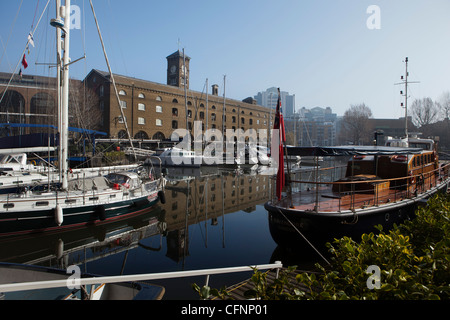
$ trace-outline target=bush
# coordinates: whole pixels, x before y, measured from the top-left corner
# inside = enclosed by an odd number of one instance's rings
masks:
[[[443,195],[438,195],[430,199],[426,207],[419,208],[416,212],[417,217],[411,221],[406,221],[402,226],[396,226],[386,234],[379,226],[380,234],[363,234],[359,243],[347,237],[335,240],[333,244],[328,244],[332,256],[332,265],[326,270],[322,266],[316,265],[323,272],[316,280],[304,273],[296,277],[298,281],[308,285],[312,289],[307,293],[314,299],[420,299],[449,299],[450,294],[449,250],[450,246],[449,225],[450,198]],[[368,271],[369,266],[373,266],[380,271],[379,278],[379,289],[369,284],[374,278]]]

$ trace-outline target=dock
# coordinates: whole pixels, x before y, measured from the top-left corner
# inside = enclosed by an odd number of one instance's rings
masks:
[[[305,292],[309,292],[309,288],[307,286],[300,283],[296,280],[296,276],[305,272],[311,273],[309,271],[299,270],[294,270],[288,273],[288,269],[283,267],[278,269],[272,269],[265,272],[266,278],[266,287],[272,285],[279,275],[283,273],[287,273],[288,283],[283,289],[292,294],[294,289],[298,289]],[[245,292],[254,289],[254,285],[251,278],[230,286],[225,289],[231,295],[227,298],[234,300],[248,300],[249,298],[245,296]],[[210,300],[216,300],[221,299],[216,297],[211,297]]]

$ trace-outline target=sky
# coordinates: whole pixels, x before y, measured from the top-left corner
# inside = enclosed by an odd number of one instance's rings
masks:
[[[225,97],[241,101],[273,86],[295,95],[295,108],[329,107],[340,116],[352,105],[364,103],[371,109],[375,118],[398,118],[404,116],[404,110],[399,104],[405,100],[400,93],[401,76],[405,74],[405,58],[408,57],[409,81],[416,81],[408,86],[409,101],[429,97],[436,102],[444,92],[450,91],[450,0],[250,0],[226,0],[221,1],[191,0],[156,1],[152,0],[92,0],[97,15],[113,73],[166,84],[167,56],[180,49],[190,57],[190,89],[204,93],[206,82],[219,85],[219,94],[223,96],[225,75]],[[34,30],[34,46],[26,53],[29,66],[23,73],[54,76],[54,69],[42,64],[55,62],[55,31],[48,23],[55,15],[55,4],[52,0],[44,12],[48,0],[0,0],[0,72],[19,72],[21,58],[30,30]],[[71,29],[70,54],[72,61],[86,55],[85,59],[70,66],[71,78],[82,79],[93,69],[108,71],[90,6],[89,0],[72,0],[71,4],[80,7],[80,29]]]

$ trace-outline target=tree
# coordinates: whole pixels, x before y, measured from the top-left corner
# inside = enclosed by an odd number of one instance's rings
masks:
[[[102,125],[101,120],[103,116],[102,111],[99,105],[99,99],[95,92],[91,89],[85,86],[83,82],[75,81],[70,81],[70,105],[69,109],[70,119],[69,121],[72,126],[85,129],[96,130],[100,129]]]
[[[448,91],[442,94],[437,105],[442,117],[447,120],[450,118],[450,92]]]
[[[369,120],[372,116],[372,112],[370,108],[363,103],[356,105],[351,105],[351,107],[345,111],[342,122],[342,126],[343,132],[347,139],[357,145],[370,142],[370,133],[368,124]]]
[[[419,128],[433,123],[437,120],[438,114],[438,109],[436,105],[431,98],[425,98],[421,99],[416,99],[412,104],[411,108],[413,123]]]

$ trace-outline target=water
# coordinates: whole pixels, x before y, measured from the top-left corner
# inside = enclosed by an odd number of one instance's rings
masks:
[[[273,191],[273,180],[270,175],[262,175],[250,170],[206,168],[198,169],[177,169],[169,170],[169,180],[165,191],[166,203],[158,205],[148,212],[137,217],[110,225],[89,228],[50,235],[41,235],[20,239],[0,241],[0,261],[31,264],[64,268],[73,264],[79,265],[83,271],[106,276],[165,272],[263,264],[272,263],[280,259],[285,265],[298,265],[303,269],[310,269],[319,258],[312,250],[303,249],[294,253],[278,247],[272,238],[269,229],[268,215],[263,204],[270,198]],[[151,281],[166,288],[164,299],[194,299],[198,297],[191,287],[192,282],[203,286],[205,277],[175,279]],[[241,281],[252,276],[250,272],[230,275],[213,275],[210,280],[210,286],[218,288]]]

